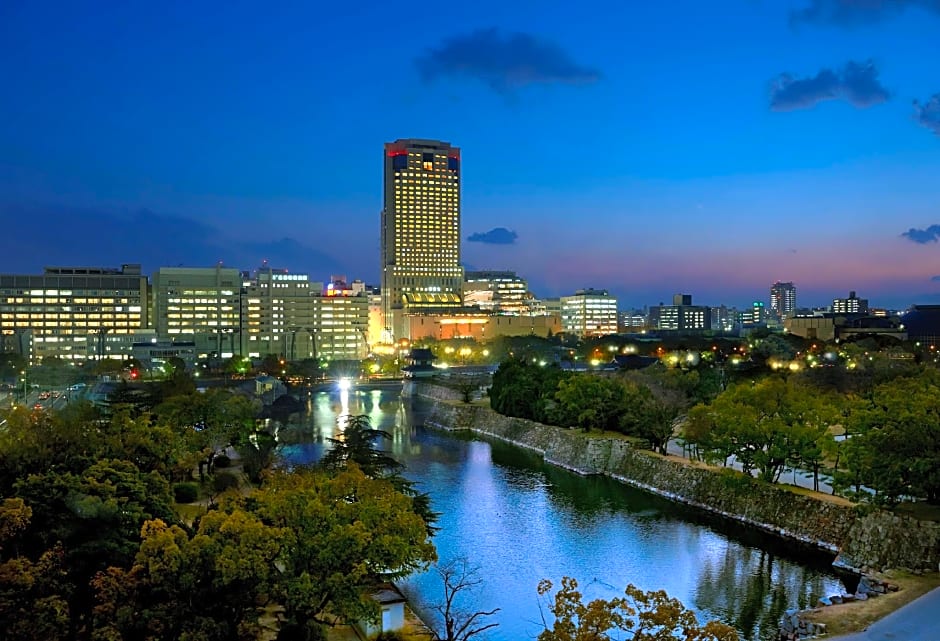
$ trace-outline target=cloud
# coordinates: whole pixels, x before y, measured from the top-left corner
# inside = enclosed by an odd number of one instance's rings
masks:
[[[486,232],[478,232],[468,236],[466,240],[470,242],[477,242],[489,244],[507,245],[514,244],[518,236],[516,232],[502,227],[498,227]]]
[[[446,40],[437,48],[431,49],[415,60],[415,64],[424,81],[429,82],[441,77],[467,77],[480,80],[499,93],[507,94],[518,88],[534,84],[588,84],[596,81],[600,76],[599,71],[579,65],[560,46],[532,35],[523,33],[502,34],[496,27],[456,36]]]
[[[792,25],[803,23],[829,24],[846,27],[875,23],[896,17],[909,8],[919,8],[940,15],[940,0],[810,0],[809,5],[802,9],[790,12],[790,20]]]
[[[891,95],[879,82],[877,68],[871,60],[863,63],[848,61],[841,70],[823,69],[813,78],[797,78],[787,73],[780,74],[771,84],[771,97],[770,106],[772,111],[787,111],[809,108],[824,100],[843,99],[860,109],[886,102]]]
[[[934,95],[923,105],[914,100],[915,115],[915,119],[919,124],[932,130],[935,134],[940,135],[940,93]]]
[[[934,243],[940,240],[940,225],[935,224],[923,229],[911,228],[907,231],[900,235],[917,244],[923,244]]]
[[[26,225],[19,226],[19,232],[0,234],[0,271],[15,273],[40,273],[45,265],[119,266],[124,263],[141,263],[146,274],[164,266],[212,266],[221,261],[227,266],[253,270],[266,258],[270,265],[309,274],[315,280],[326,280],[330,274],[346,272],[346,263],[294,239],[242,242],[224,238],[224,231],[196,219],[156,213],[147,209],[121,214],[94,209],[82,209],[53,205],[0,202],[0,221],[42,221],[42,230]]]
[[[931,279],[932,282],[940,282],[940,275],[936,275],[938,276],[933,276]]]

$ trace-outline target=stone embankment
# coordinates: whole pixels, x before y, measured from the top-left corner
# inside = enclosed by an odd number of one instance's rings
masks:
[[[449,430],[466,430],[505,441],[540,453],[547,462],[584,475],[602,474],[673,500],[694,506],[775,534],[837,553],[836,566],[861,573],[894,568],[917,570],[936,570],[940,561],[940,524],[923,522],[879,511],[871,512],[853,506],[794,493],[786,488],[760,482],[729,471],[717,470],[661,456],[635,448],[625,440],[587,435],[577,431],[499,415],[486,406],[459,403],[457,391],[423,382],[415,386],[414,393],[433,402],[426,425]]]

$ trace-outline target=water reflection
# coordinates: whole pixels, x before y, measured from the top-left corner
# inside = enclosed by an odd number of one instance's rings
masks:
[[[486,585],[473,608],[501,607],[500,624],[489,637],[494,640],[535,638],[541,627],[535,588],[541,578],[578,577],[587,598],[618,596],[628,581],[646,590],[664,589],[704,616],[734,624],[745,639],[771,639],[784,609],[811,605],[818,597],[843,590],[825,555],[811,554],[740,527],[600,477],[585,478],[545,465],[536,454],[500,443],[424,430],[422,405],[404,401],[391,392],[351,390],[345,398],[337,392],[314,394],[300,424],[282,431],[281,457],[285,463],[317,461],[337,431],[337,417],[343,413],[370,415],[373,426],[392,435],[381,446],[407,466],[407,475],[432,496],[432,508],[441,514],[436,544],[443,561],[463,556],[479,566]],[[427,608],[442,598],[438,577],[430,573],[411,578],[404,586],[419,607]]]

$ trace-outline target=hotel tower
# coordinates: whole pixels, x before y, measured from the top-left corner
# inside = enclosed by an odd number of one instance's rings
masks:
[[[386,341],[407,337],[405,315],[409,313],[435,312],[460,307],[463,281],[463,269],[460,262],[460,150],[446,142],[416,139],[400,139],[385,145],[384,164],[384,194],[381,231],[381,289]]]

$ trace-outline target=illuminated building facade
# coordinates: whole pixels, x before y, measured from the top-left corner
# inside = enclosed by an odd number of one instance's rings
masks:
[[[314,294],[319,295],[323,282],[311,282],[308,275],[291,273],[286,270],[261,267],[253,277],[244,278],[242,300],[242,355],[255,358],[271,354],[284,356],[289,360],[298,360],[314,357],[315,313]]]
[[[796,309],[796,289],[793,282],[781,282],[777,281],[770,287],[770,312],[778,319],[783,319],[793,314]]]
[[[562,332],[561,317],[557,314],[549,314],[538,316],[524,316],[494,315],[465,309],[459,312],[441,315],[427,314],[414,314],[407,317],[408,336],[413,341],[428,338],[440,340],[471,338],[481,342],[504,336],[529,336],[533,335],[543,337]]]
[[[463,286],[463,301],[465,305],[478,307],[482,310],[504,315],[528,315],[533,313],[532,297],[528,290],[528,286],[525,280],[521,278],[513,271],[467,271],[465,275],[465,280]]]
[[[833,300],[832,307],[833,314],[868,314],[869,310],[869,300],[858,298],[855,291],[850,291],[848,298],[837,298]]]
[[[384,164],[384,194],[381,224],[381,290],[386,341],[405,336],[405,314],[460,307],[463,281],[463,270],[460,264],[460,150],[445,142],[416,139],[401,139],[385,145]]]
[[[369,351],[368,335],[369,327],[369,294],[363,287],[354,288],[337,279],[330,283],[320,295],[313,297],[314,307],[315,348],[317,357],[330,360],[357,360],[365,358]]]
[[[0,351],[12,351],[23,354],[33,364],[46,357],[59,357],[73,361],[113,357],[126,359],[133,341],[132,335],[145,329],[148,323],[147,308],[148,282],[139,265],[126,264],[119,269],[88,267],[47,267],[42,275],[0,275]]]
[[[651,306],[649,312],[649,325],[651,329],[662,331],[697,332],[711,329],[711,308],[707,306],[693,305],[691,294],[676,294],[673,298],[673,305]]]
[[[609,294],[607,290],[584,289],[576,292],[573,296],[561,297],[561,316],[562,330],[566,333],[574,334],[580,336],[601,336],[618,333],[618,322],[617,299]]]
[[[153,276],[152,292],[155,327],[158,337],[171,340],[194,341],[198,358],[214,355],[226,358],[237,353],[241,321],[241,295],[242,277],[237,269],[219,266],[211,268],[160,268]]]

